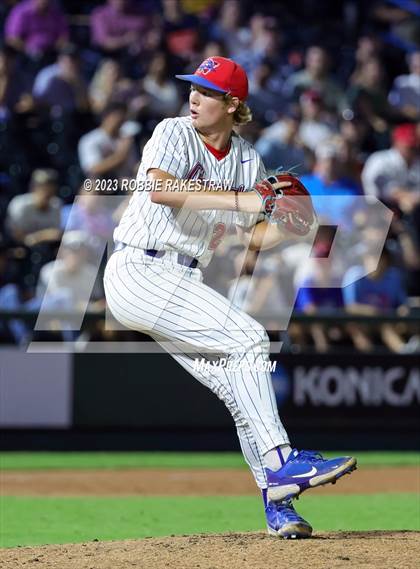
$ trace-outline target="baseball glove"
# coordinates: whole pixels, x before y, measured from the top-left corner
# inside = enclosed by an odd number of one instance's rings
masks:
[[[253,190],[258,194],[262,201],[263,205],[263,210],[269,222],[283,225],[288,231],[301,236],[309,233],[315,221],[315,214],[309,192],[296,176],[287,172],[283,172],[268,177],[262,180],[254,186]],[[283,182],[289,182],[290,184],[284,188]]]

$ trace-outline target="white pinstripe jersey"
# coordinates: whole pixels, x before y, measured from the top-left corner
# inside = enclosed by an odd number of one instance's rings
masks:
[[[137,189],[133,194],[119,224],[114,233],[114,240],[119,241],[138,248],[177,251],[198,259],[202,266],[207,266],[211,259],[214,251],[229,226],[236,225],[247,227],[253,226],[260,217],[256,214],[237,213],[233,211],[215,210],[207,210],[193,211],[186,208],[179,209],[151,202],[149,191]],[[262,160],[252,145],[235,133],[232,137],[231,148],[226,157],[219,161],[206,147],[192,125],[190,117],[167,118],[157,125],[152,136],[145,146],[137,177],[138,182],[147,180],[147,170],[157,167],[179,179],[203,179],[223,183],[230,182],[232,188],[242,191],[249,191],[258,180],[267,176]]]

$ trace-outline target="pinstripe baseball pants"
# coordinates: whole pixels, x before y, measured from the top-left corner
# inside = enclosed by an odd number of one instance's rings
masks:
[[[269,339],[263,327],[244,312],[235,307],[224,297],[203,283],[201,270],[185,267],[165,258],[159,259],[146,256],[141,249],[128,246],[112,255],[107,264],[104,281],[107,303],[113,315],[124,326],[148,334],[158,342],[192,375],[211,390],[225,403],[235,422],[243,454],[253,473],[259,487],[266,488],[266,480],[262,457],[264,453],[281,444],[289,444],[287,434],[279,418],[270,375],[266,365],[269,361]],[[212,365],[199,369],[195,362],[203,359],[208,363],[225,357],[226,366]]]

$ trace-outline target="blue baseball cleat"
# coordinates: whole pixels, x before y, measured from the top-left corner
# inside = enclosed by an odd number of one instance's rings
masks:
[[[342,457],[330,459],[324,459],[320,453],[311,451],[297,451],[295,448],[290,454],[285,464],[278,471],[273,471],[267,468],[266,471],[268,486],[267,494],[268,500],[278,502],[295,497],[307,489],[330,483],[334,483],[342,476],[349,473],[355,469],[357,461],[352,457]]]
[[[269,502],[265,508],[265,512],[266,516],[268,533],[279,537],[295,539],[309,538],[312,533],[312,526],[300,516],[295,510],[292,504],[291,500],[288,501],[278,502]]]

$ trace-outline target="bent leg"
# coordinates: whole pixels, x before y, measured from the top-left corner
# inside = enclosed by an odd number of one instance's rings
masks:
[[[264,453],[277,446],[288,443],[288,437],[278,415],[270,374],[263,365],[269,363],[269,340],[263,327],[249,316],[235,307],[224,297],[201,282],[199,271],[181,270],[170,272],[165,264],[137,262],[124,250],[117,254],[113,269],[107,272],[105,282],[108,304],[118,320],[130,328],[144,331],[154,337],[193,375],[213,391],[228,407],[236,423],[242,447],[260,486],[265,484],[261,458]],[[228,365],[212,371],[204,371],[199,376],[192,372],[195,357],[203,357],[208,361],[222,356],[226,357]]]

